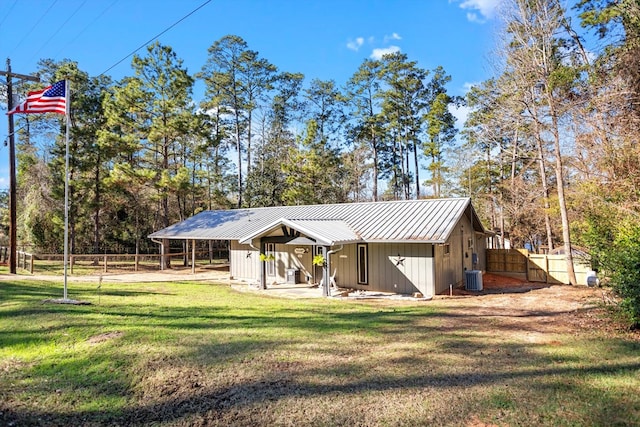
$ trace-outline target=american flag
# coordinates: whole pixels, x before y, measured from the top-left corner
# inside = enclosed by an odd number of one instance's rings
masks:
[[[56,83],[48,87],[38,91],[29,92],[26,101],[20,104],[6,114],[46,113],[50,112],[62,114],[66,114],[65,80]]]

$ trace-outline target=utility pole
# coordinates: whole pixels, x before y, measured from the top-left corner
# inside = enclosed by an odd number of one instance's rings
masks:
[[[16,274],[17,254],[17,198],[17,190],[16,171],[14,125],[13,115],[8,115],[9,160],[10,166],[10,189],[9,193],[10,215],[9,233],[10,247],[9,268],[10,274]],[[11,111],[13,107],[13,94],[12,77],[24,80],[36,82],[40,81],[39,77],[14,73],[12,73],[10,60],[8,57],[7,62],[7,72],[0,71],[0,76],[6,76],[7,84],[7,111]]]

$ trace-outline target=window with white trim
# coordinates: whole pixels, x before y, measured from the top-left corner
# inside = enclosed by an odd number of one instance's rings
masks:
[[[276,276],[275,269],[275,243],[266,243],[265,254],[268,258],[266,265],[266,274],[269,276]],[[273,257],[268,257],[271,255]]]
[[[357,264],[358,284],[368,284],[368,248],[366,244],[357,244]]]

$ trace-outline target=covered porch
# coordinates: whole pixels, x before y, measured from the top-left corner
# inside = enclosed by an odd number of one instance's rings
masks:
[[[256,279],[259,287],[266,290],[268,285],[293,285],[304,284],[310,286],[317,285],[321,288],[323,296],[330,296],[332,287],[337,288],[336,278],[339,273],[332,265],[332,255],[337,254],[343,250],[344,245],[361,241],[359,237],[344,221],[337,219],[289,219],[281,218],[254,232],[238,240],[238,245],[246,245],[259,252],[259,265]]]

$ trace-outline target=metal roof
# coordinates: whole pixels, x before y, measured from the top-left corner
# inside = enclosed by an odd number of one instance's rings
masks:
[[[239,239],[239,243],[247,244],[256,238],[265,236],[281,226],[285,226],[297,231],[315,240],[320,245],[346,244],[358,242],[362,240],[349,226],[345,221],[333,219],[290,219],[282,218],[274,222],[253,233],[248,234]]]
[[[485,232],[472,206],[469,198],[450,198],[398,201],[273,207],[215,211],[204,211],[184,221],[153,233],[148,237],[156,239],[232,240],[245,241],[266,235],[271,231],[284,225],[329,244],[352,243],[357,241],[366,242],[415,242],[444,243],[447,239],[462,216],[466,214],[477,231]]]

